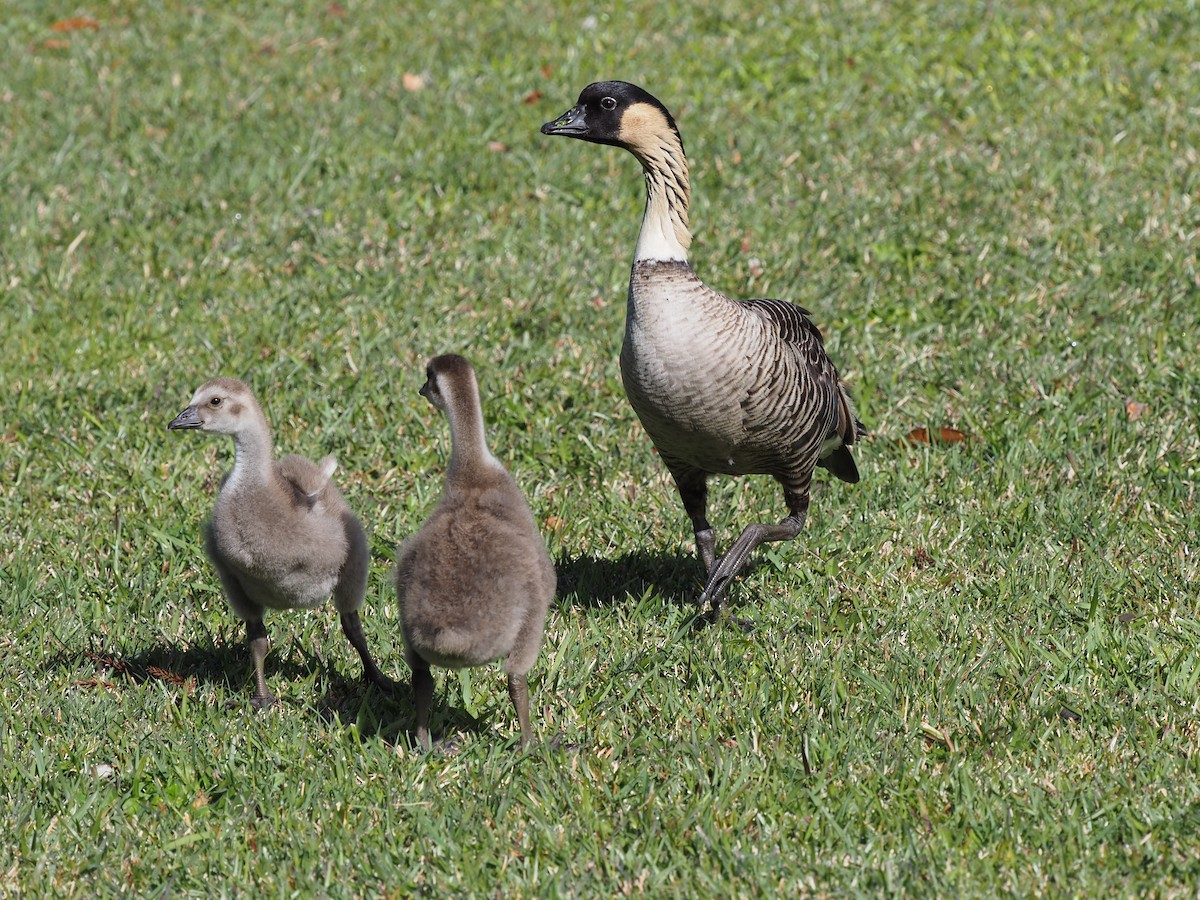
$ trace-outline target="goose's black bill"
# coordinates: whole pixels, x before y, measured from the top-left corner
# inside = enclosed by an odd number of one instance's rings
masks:
[[[175,417],[167,426],[169,430],[197,428],[201,426],[201,420],[195,407],[189,406]]]
[[[541,126],[541,133],[548,135],[581,136],[587,133],[588,129],[586,121],[584,108],[580,105],[576,105],[551,122],[547,122]]]

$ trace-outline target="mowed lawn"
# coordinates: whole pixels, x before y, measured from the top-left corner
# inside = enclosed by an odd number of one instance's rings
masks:
[[[1200,888],[1200,530],[1195,483],[1200,479],[1200,8],[1191,0],[657,4],[354,2],[13,2],[0,15],[0,710],[0,892],[24,896],[561,896],[1194,895]],[[283,703],[256,713],[249,653],[199,535],[233,451],[228,441],[165,430],[202,382],[219,373],[247,379],[262,399],[280,451],[339,457],[338,482],[368,528],[374,561],[362,620],[380,667],[407,683],[390,570],[396,542],[417,528],[437,500],[449,447],[446,421],[417,394],[428,357],[451,350],[478,369],[491,444],[526,491],[556,563],[560,586],[530,687],[538,743],[524,754],[499,666],[437,676],[434,754],[415,751],[410,696],[368,689],[332,609],[269,616],[268,681]],[[730,617],[707,626],[693,617],[701,582],[689,524],[665,471],[626,402],[617,369],[628,271],[645,196],[637,161],[621,150],[540,136],[588,82],[611,77],[642,84],[675,113],[692,165],[695,270],[729,295],[787,298],[811,310],[872,434],[856,448],[860,485],[818,479],[807,527],[797,541],[765,548],[730,592]],[[746,524],[785,514],[776,484],[756,477],[713,480],[711,513],[722,547]]]

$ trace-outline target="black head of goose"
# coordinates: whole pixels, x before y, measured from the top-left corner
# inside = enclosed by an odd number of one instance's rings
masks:
[[[266,609],[310,609],[333,597],[344,633],[361,658],[366,678],[386,691],[395,685],[381,673],[369,653],[359,615],[368,577],[369,555],[365,532],[331,478],[337,463],[332,456],[315,463],[295,454],[275,460],[269,426],[250,387],[236,379],[221,377],[209,381],[196,391],[189,405],[167,425],[170,430],[193,430],[231,436],[235,449],[234,466],[222,483],[212,518],[204,528],[206,551],[218,573],[228,601],[236,615],[244,621],[255,668],[256,688],[252,703],[259,708],[272,705],[276,699],[265,683],[264,662],[270,646],[263,618]]]
[[[822,334],[802,307],[777,299],[732,300],[697,278],[688,261],[690,181],[682,140],[672,115],[662,103],[639,86],[619,81],[604,81],[586,86],[574,107],[541,128],[541,132],[621,147],[633,154],[643,166],[647,197],[629,285],[625,336],[620,357],[623,384],[634,409],[672,475],[693,528],[707,581],[699,602],[719,612],[730,583],[760,543],[793,539],[800,533],[806,517],[814,468],[821,466],[848,483],[860,478],[849,448],[866,431],[854,413],[848,391],[823,346]],[[708,475],[768,474],[781,485],[789,514],[778,523],[748,525],[721,558],[715,556],[715,535],[706,517]]]

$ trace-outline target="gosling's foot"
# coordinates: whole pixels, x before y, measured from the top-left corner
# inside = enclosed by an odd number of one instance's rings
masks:
[[[275,706],[279,703],[278,698],[269,692],[265,694],[255,694],[250,701],[250,705],[256,709],[269,709]]]

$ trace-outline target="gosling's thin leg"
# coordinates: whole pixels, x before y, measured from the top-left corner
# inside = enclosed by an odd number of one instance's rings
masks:
[[[509,695],[515,707],[521,731],[520,748],[525,749],[529,744],[532,738],[532,733],[529,714],[529,698],[527,678],[527,674],[508,673],[508,687]]]
[[[256,690],[250,703],[257,708],[266,708],[275,704],[278,700],[267,687],[264,674],[265,659],[268,653],[270,644],[263,620],[261,619],[246,620],[247,639],[255,668]]]
[[[365,638],[359,613],[355,611],[341,613],[340,618],[342,629],[352,646],[357,652],[362,662],[365,677],[383,691],[390,693],[396,690],[398,686],[395,682],[384,675],[376,665],[369,651]]]
[[[778,525],[752,524],[746,527],[740,536],[717,563],[698,602],[701,611],[710,603],[715,615],[720,613],[730,583],[747,561],[751,553],[762,543],[792,540],[799,534],[803,527],[805,512],[787,516]]]
[[[418,744],[426,753],[432,750],[432,744],[428,726],[429,715],[435,688],[435,683],[427,663],[415,655],[410,661],[412,668],[412,685],[416,710],[416,735]]]

